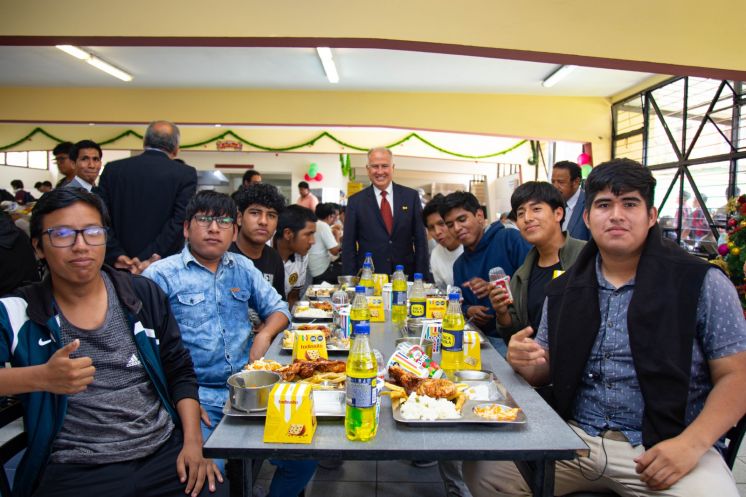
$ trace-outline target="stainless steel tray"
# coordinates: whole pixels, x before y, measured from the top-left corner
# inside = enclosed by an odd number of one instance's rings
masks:
[[[436,420],[418,420],[406,419],[401,416],[400,407],[401,401],[392,402],[392,413],[394,420],[402,424],[422,426],[455,425],[468,425],[472,424],[487,425],[506,425],[525,424],[527,420],[524,412],[520,410],[515,420],[509,421],[490,420],[477,415],[472,411],[476,407],[483,404],[500,404],[507,407],[519,407],[502,383],[489,371],[484,371],[491,377],[487,380],[474,380],[460,381],[474,388],[484,388],[487,392],[487,397],[476,400],[467,400],[464,404],[461,411],[461,418]]]
[[[304,298],[306,300],[331,300],[333,293],[339,289],[339,285],[334,285],[330,287],[326,287],[319,285],[310,285],[307,289]],[[316,293],[319,289],[324,290],[329,290],[329,295],[317,295]]]
[[[312,392],[314,403],[314,412],[317,418],[344,419],[345,415],[345,390],[315,390]],[[223,408],[224,415],[232,417],[255,418],[266,418],[266,410],[247,412],[239,410],[233,408],[228,399]]]
[[[296,303],[291,312],[293,321],[301,323],[331,321],[333,318],[333,312],[323,312],[315,313],[312,315],[298,315],[298,311],[299,303]],[[304,301],[310,304],[318,301]]]

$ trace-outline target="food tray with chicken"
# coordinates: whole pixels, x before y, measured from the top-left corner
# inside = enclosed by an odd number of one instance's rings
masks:
[[[292,311],[293,320],[298,322],[321,321],[330,321],[333,317],[331,302],[326,300],[320,300],[316,301],[298,301]]]
[[[305,295],[305,299],[310,300],[331,300],[333,293],[340,287],[337,285],[332,285],[327,283],[323,283],[319,285],[310,285],[307,289]]]
[[[331,323],[322,324],[312,323],[293,323],[289,329],[283,331],[282,342],[282,350],[288,352],[292,352],[295,338],[295,332],[300,331],[319,330],[324,333],[328,352],[343,353],[348,353],[350,346],[350,338],[345,339],[332,335]]]
[[[314,390],[311,394],[313,398],[313,410],[317,418],[334,419],[344,419],[345,413],[345,390]],[[228,400],[223,408],[223,413],[227,416],[233,417],[256,418],[266,418],[266,410],[247,412],[235,409]]]
[[[419,378],[396,366],[392,366],[389,370],[389,377],[391,381],[386,383],[391,397],[392,413],[394,420],[400,423],[412,425],[477,424],[495,425],[506,424],[526,424],[526,416],[499,380],[489,371],[464,371],[456,373],[456,382],[446,379]]]

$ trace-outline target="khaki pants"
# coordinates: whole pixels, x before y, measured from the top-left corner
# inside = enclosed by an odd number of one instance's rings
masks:
[[[695,468],[667,491],[651,491],[635,472],[633,459],[644,451],[643,445],[634,447],[628,442],[590,436],[581,429],[571,425],[571,427],[590,447],[590,457],[557,462],[555,468],[555,495],[561,496],[575,492],[613,492],[621,496],[701,497],[705,496],[728,497],[739,497],[733,476],[719,453],[713,447],[704,454]],[[464,479],[474,497],[530,496],[531,492],[514,463],[506,461],[465,461],[463,465]]]

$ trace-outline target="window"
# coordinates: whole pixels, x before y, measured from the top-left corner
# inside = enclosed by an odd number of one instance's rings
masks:
[[[0,153],[0,165],[28,168],[42,170],[48,170],[49,166],[48,151],[23,151],[21,152],[4,152]]]

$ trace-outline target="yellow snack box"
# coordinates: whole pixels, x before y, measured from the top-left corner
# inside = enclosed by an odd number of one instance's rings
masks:
[[[482,367],[481,362],[481,354],[480,339],[477,331],[464,331],[463,343],[464,363],[464,368],[466,369],[481,370]]]
[[[305,383],[277,383],[271,391],[268,404],[263,441],[267,443],[284,443],[307,444],[311,443],[316,429],[316,418],[313,410],[312,385]]]
[[[426,299],[426,318],[437,319],[442,319],[445,315],[447,307],[447,299],[440,297],[430,297]]]
[[[370,314],[370,322],[385,322],[385,316],[383,298],[380,296],[368,296],[367,298],[368,306]]]
[[[315,360],[321,358],[328,359],[328,355],[324,333],[320,330],[296,330],[293,345],[292,358],[294,362],[296,359],[303,360]]]

